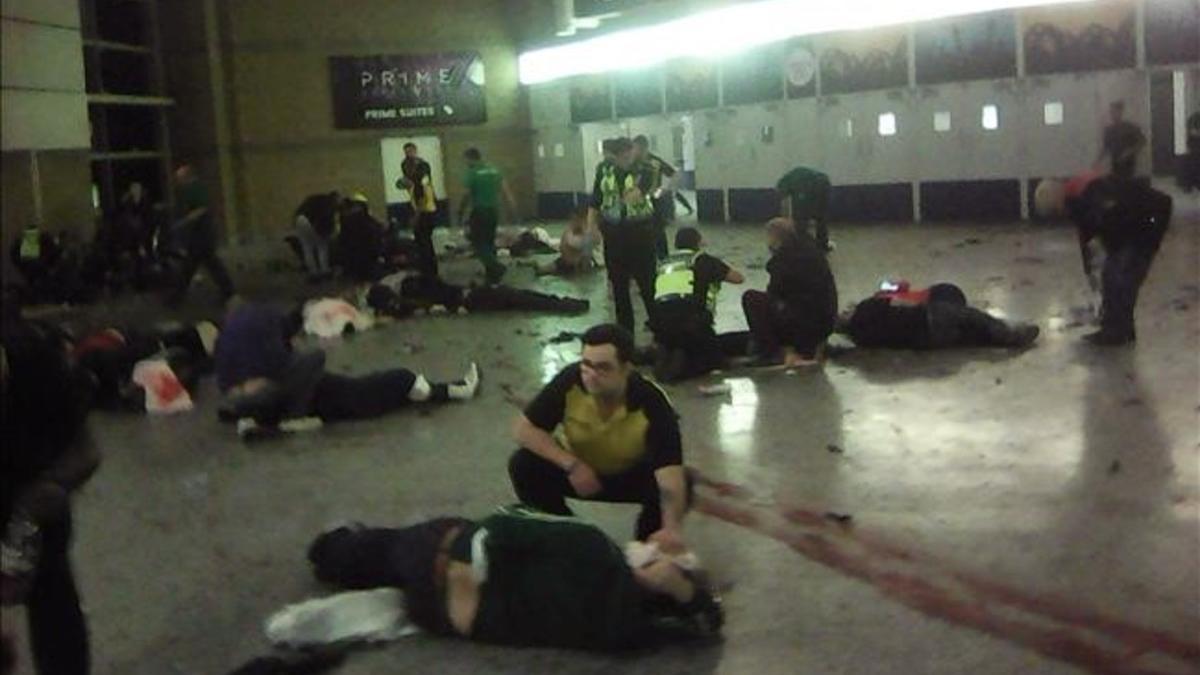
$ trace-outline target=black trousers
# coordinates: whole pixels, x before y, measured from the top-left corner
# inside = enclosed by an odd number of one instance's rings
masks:
[[[417,247],[417,268],[424,275],[436,277],[439,271],[437,256],[433,242],[433,232],[436,221],[436,213],[426,213],[414,210],[412,223],[414,239]]]
[[[1150,269],[1158,248],[1157,243],[1126,246],[1108,254],[1101,274],[1102,296],[1100,315],[1102,330],[1108,334],[1121,337],[1135,337],[1135,309],[1140,289]]]
[[[395,368],[357,377],[325,373],[317,383],[313,399],[313,412],[323,420],[332,421],[374,418],[396,411],[410,404],[409,394],[416,380],[416,374],[404,368]]]
[[[1009,346],[1014,343],[1014,332],[1009,324],[981,310],[968,306],[944,302],[932,302],[927,305],[929,324],[929,341],[928,348],[965,347],[996,347]]]
[[[250,394],[229,396],[222,405],[227,411],[226,415],[233,418],[251,417],[263,424],[274,425],[285,419],[315,415],[326,421],[334,421],[377,417],[402,408],[410,403],[409,395],[417,376],[411,371],[401,368],[382,371],[359,377],[353,377],[324,372],[325,354],[320,350],[296,353],[282,374],[264,387]]]
[[[434,577],[434,561],[446,533],[454,527],[469,528],[474,524],[464,519],[443,517],[402,528],[343,527],[320,535],[308,548],[308,557],[317,580],[346,589],[366,589],[384,587],[397,587],[405,591],[408,616],[424,629],[441,634],[454,633],[447,616],[444,590],[437,587]]]
[[[499,216],[497,209],[492,208],[472,207],[469,223],[469,240],[476,256],[484,267],[486,278],[490,281],[498,280],[502,275],[505,268],[497,259],[495,239],[498,226]]]
[[[218,288],[223,299],[227,299],[234,294],[234,287],[227,269],[223,262],[218,256],[214,247],[203,246],[190,249],[181,262],[177,284],[170,297],[171,301],[180,301],[186,294],[196,273],[201,266],[205,268]]]
[[[803,311],[791,307],[762,291],[749,290],[743,293],[742,304],[747,323],[759,353],[766,356],[773,356],[786,346],[790,346],[803,356],[812,357],[818,348],[832,333],[833,317]]]
[[[60,522],[42,526],[42,546],[38,565],[26,604],[32,655],[36,672],[40,675],[86,675],[90,669],[90,651],[88,634],[69,560],[69,547],[71,536],[71,518],[69,512]]]
[[[658,231],[653,222],[648,220],[643,222],[626,222],[602,225],[601,229],[604,240],[604,257],[613,297],[617,323],[631,333],[635,332],[633,307],[630,296],[630,282],[636,282],[647,314],[652,314],[654,302],[654,287],[656,272],[656,254],[655,243]]]
[[[693,301],[685,299],[657,301],[652,324],[656,343],[665,348],[682,351],[685,357],[683,371],[676,374],[680,379],[703,374],[723,366],[726,358],[746,355],[750,338],[750,332],[716,334],[713,327],[713,318],[708,311],[697,306]]]
[[[509,474],[517,498],[523,503],[548,513],[571,516],[572,512],[566,503],[566,498],[613,503],[642,504],[642,509],[636,521],[635,536],[638,540],[644,540],[662,527],[661,496],[653,471],[647,464],[638,465],[621,474],[600,477],[602,488],[598,494],[582,498],[575,491],[562,468],[522,447],[509,458]],[[686,503],[689,509],[692,503],[693,483],[691,476],[687,474]]]
[[[655,244],[656,258],[660,261],[665,260],[669,254],[669,248],[666,230],[673,216],[674,201],[669,195],[665,195],[661,198],[652,200],[654,211],[654,223],[657,230]]]
[[[562,314],[577,314],[586,312],[591,304],[586,300],[558,296],[500,285],[473,288],[467,291],[463,304],[470,312],[504,311],[535,311]]]

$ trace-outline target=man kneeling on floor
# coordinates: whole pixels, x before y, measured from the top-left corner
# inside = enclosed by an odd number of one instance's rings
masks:
[[[1040,332],[1037,326],[1025,324],[1009,324],[978,309],[968,306],[966,297],[962,290],[953,284],[939,283],[927,289],[911,290],[907,282],[896,284],[886,283],[880,292],[856,305],[839,316],[835,330],[850,337],[857,346],[909,349],[933,349],[959,347],[991,347],[1026,348],[1033,344]]]
[[[660,381],[673,381],[706,373],[722,366],[727,356],[745,356],[748,344],[748,334],[744,332],[719,336],[713,331],[718,296],[722,282],[741,285],[745,277],[720,259],[701,250],[704,242],[700,232],[692,226],[678,229],[675,238],[675,250],[659,268],[655,286],[655,309],[652,313],[651,324],[659,351],[656,375]]]
[[[404,407],[413,402],[440,402],[471,399],[475,394],[479,379],[477,367],[473,362],[461,381],[449,384],[430,383],[424,376],[403,368],[386,369],[357,378],[325,372],[326,354],[321,350],[292,351],[291,338],[299,331],[300,321],[296,314],[286,316],[268,306],[244,303],[231,308],[215,347],[214,359],[218,385],[224,396],[220,411],[222,419],[238,421],[239,436],[249,439],[284,431],[310,429],[324,421],[377,417]]]
[[[636,539],[656,542],[666,553],[682,549],[682,522],[691,498],[691,480],[683,467],[681,441],[677,415],[664,392],[633,370],[634,341],[631,334],[614,324],[600,324],[582,334],[582,360],[565,368],[541,391],[514,423],[514,437],[521,446],[510,458],[509,471],[515,493],[522,502],[552,514],[571,515],[564,498],[642,504],[635,533]]]
[[[714,637],[724,621],[719,601],[670,557],[662,556],[632,569],[621,550],[598,528],[573,518],[549,515],[524,507],[509,507],[479,521],[453,517],[439,518],[400,529],[340,527],[320,535],[307,552],[319,581],[350,589],[400,587],[404,592],[409,620],[432,633],[513,646],[545,646],[609,650],[647,646],[669,637]]]

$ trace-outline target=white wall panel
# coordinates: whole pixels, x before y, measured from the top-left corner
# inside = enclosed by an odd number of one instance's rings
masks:
[[[79,31],[6,19],[0,20],[0,81],[4,87],[15,87],[64,91],[83,91],[85,87],[81,36]]]
[[[79,28],[80,24],[79,0],[3,0],[0,4],[0,16],[16,18],[24,21]]]
[[[90,148],[90,132],[84,94],[32,91],[7,88],[0,97],[0,139],[3,150],[53,149]]]

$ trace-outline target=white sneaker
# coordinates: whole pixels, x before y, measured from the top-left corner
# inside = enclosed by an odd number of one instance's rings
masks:
[[[300,647],[349,642],[384,642],[420,632],[407,618],[402,591],[393,587],[342,593],[288,606],[268,619],[264,628],[268,638],[273,644]]]

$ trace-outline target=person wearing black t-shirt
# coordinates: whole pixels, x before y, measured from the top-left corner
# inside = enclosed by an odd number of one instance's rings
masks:
[[[909,290],[906,284],[893,290],[882,291],[859,303],[839,317],[835,330],[850,337],[857,346],[922,350],[958,347],[1005,347],[1019,349],[1031,346],[1040,333],[1038,326],[1023,324],[1009,324],[967,304],[965,294],[954,284],[938,283],[927,289]]]
[[[509,470],[515,493],[522,502],[551,514],[571,515],[566,498],[642,504],[635,531],[636,539],[655,541],[667,553],[683,551],[682,522],[691,502],[691,482],[682,463],[682,444],[677,415],[665,393],[635,371],[632,361],[634,349],[633,336],[617,325],[600,324],[583,333],[581,361],[564,368],[527,407],[514,424],[514,438],[522,447],[510,457]]]
[[[1131,178],[1135,174],[1138,155],[1146,143],[1146,138],[1140,127],[1123,119],[1125,104],[1121,101],[1115,101],[1110,106],[1110,116],[1111,124],[1104,129],[1100,156],[1096,159],[1098,164],[1105,156],[1109,157],[1112,175],[1121,178]]]
[[[675,252],[660,266],[656,284],[655,308],[651,325],[660,350],[656,375],[662,381],[671,381],[705,373],[721,366],[725,356],[745,354],[746,335],[717,336],[713,330],[718,296],[722,282],[742,284],[745,277],[720,259],[702,251],[703,239],[697,228],[685,227],[677,231],[675,239]]]

